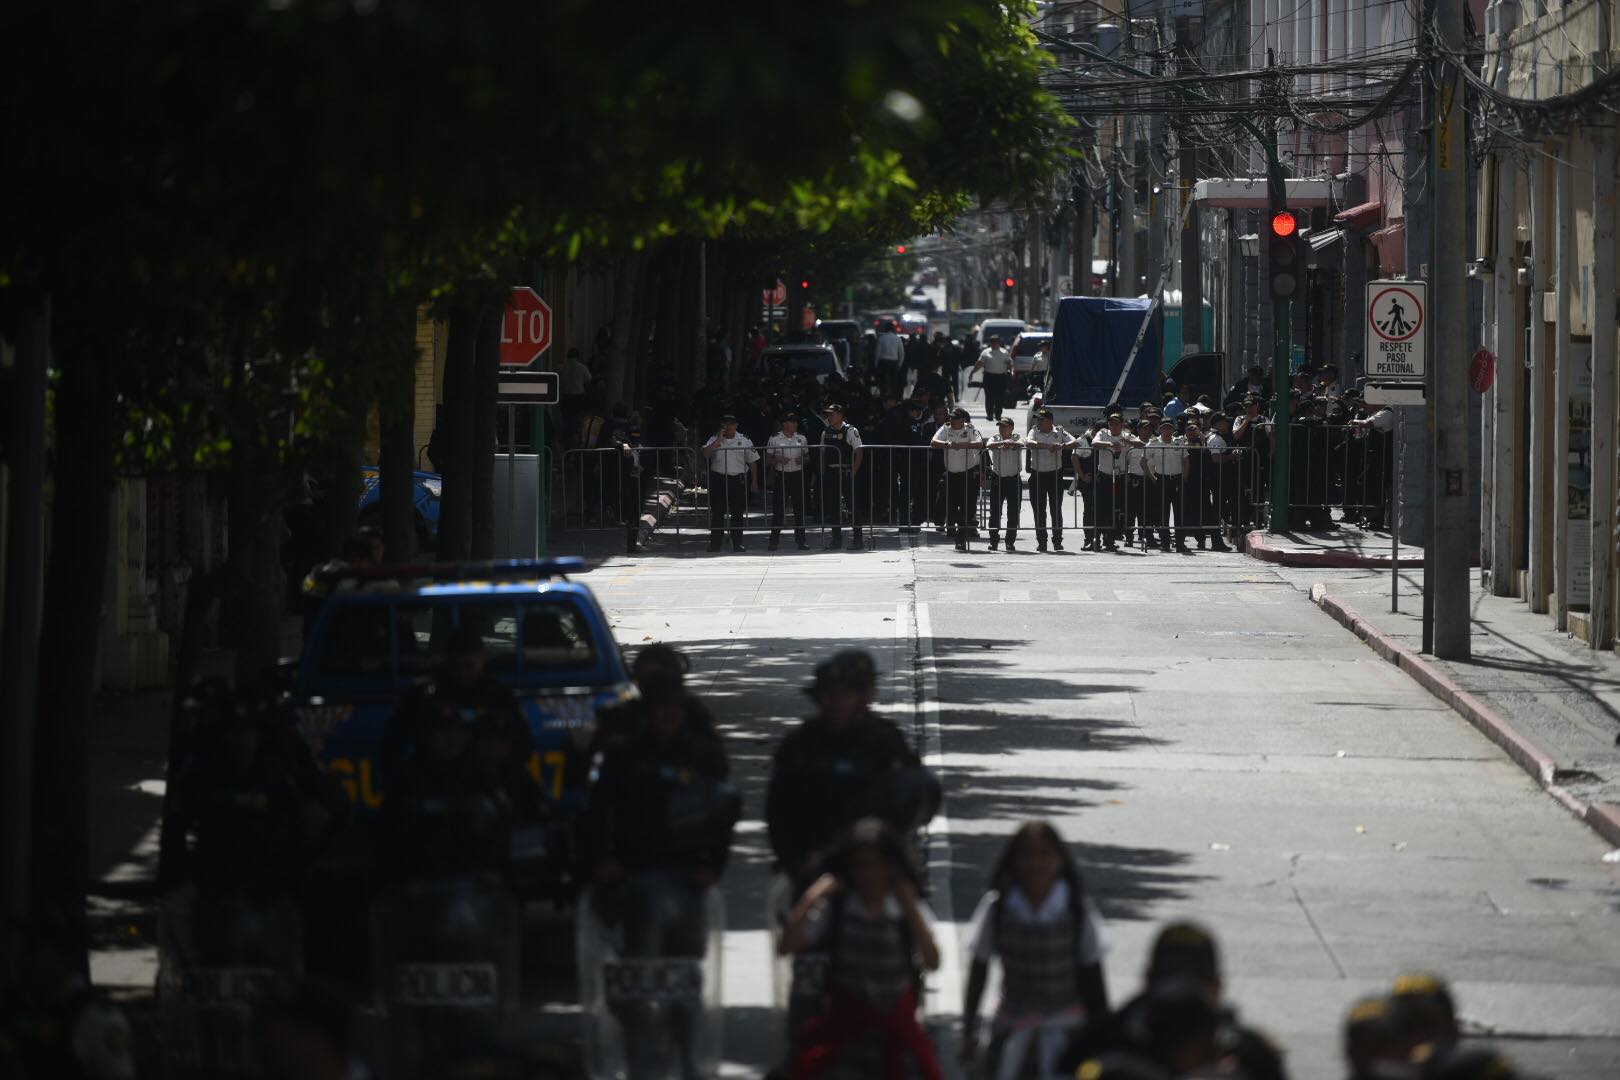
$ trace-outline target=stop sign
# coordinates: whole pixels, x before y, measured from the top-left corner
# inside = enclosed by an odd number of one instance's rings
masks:
[[[552,309],[530,286],[512,287],[509,303],[505,311],[501,332],[499,361],[501,365],[528,366],[548,349],[552,339]]]

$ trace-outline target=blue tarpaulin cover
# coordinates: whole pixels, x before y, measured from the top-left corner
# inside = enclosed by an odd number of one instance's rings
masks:
[[[1159,371],[1163,334],[1163,307],[1155,309],[1129,375],[1116,397],[1114,389],[1153,301],[1146,299],[1123,299],[1099,297],[1065,297],[1060,300],[1055,325],[1049,389],[1044,401],[1052,405],[1103,406],[1118,402],[1130,408],[1145,400],[1158,401]]]

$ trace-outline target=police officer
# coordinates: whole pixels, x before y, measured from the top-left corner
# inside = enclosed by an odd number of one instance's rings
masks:
[[[593,865],[593,877],[599,886],[617,886],[640,875],[672,875],[697,893],[716,884],[727,863],[732,830],[740,814],[740,798],[729,782],[729,765],[721,740],[705,717],[694,717],[681,674],[665,670],[648,675],[641,689],[644,724],[624,742],[606,748],[596,769],[582,822]]]
[[[1005,503],[1007,520],[1006,536],[1006,551],[1013,552],[1015,545],[1022,502],[1022,477],[1023,442],[1015,435],[1013,419],[1004,417],[998,423],[998,436],[987,443],[992,475],[990,482],[990,550],[996,550],[999,544],[1003,506]]]
[[[626,527],[626,550],[629,555],[640,552],[641,517],[645,493],[646,472],[641,457],[642,435],[638,428],[631,426],[615,435],[615,445],[618,450],[614,480],[618,516]]]
[[[487,654],[481,633],[475,624],[466,620],[451,631],[445,645],[445,659],[438,671],[408,690],[385,727],[381,751],[381,763],[386,782],[392,783],[390,773],[419,743],[426,729],[452,717],[467,725],[484,717],[505,730],[516,758],[525,764],[533,751],[532,736],[519,711],[513,691],[487,673]]]
[[[845,828],[864,816],[880,816],[902,831],[923,825],[938,806],[938,790],[901,731],[890,721],[873,713],[876,671],[870,655],[860,650],[840,652],[816,668],[814,682],[806,691],[818,707],[816,715],[798,726],[784,739],[774,755],[767,795],[766,816],[771,846],[781,868],[793,879],[795,897],[815,878],[817,858]]]
[[[973,367],[974,371],[983,371],[983,388],[987,420],[997,420],[1001,417],[1011,378],[1014,363],[1010,354],[1003,346],[999,335],[991,335],[984,350],[980,353]]]
[[[332,776],[317,766],[305,742],[275,717],[273,700],[251,697],[231,701],[196,733],[171,785],[164,821],[162,844],[166,852],[164,889],[192,879],[201,891],[239,890],[256,896],[293,890],[300,876],[347,819],[350,805]]]
[[[760,488],[758,470],[759,455],[748,436],[739,432],[737,417],[729,412],[721,417],[721,429],[701,448],[709,466],[710,532],[709,551],[720,551],[724,530],[723,524],[729,516],[732,551],[744,551],[742,527],[747,507],[747,495],[750,487],[757,492]]]
[[[828,549],[843,548],[842,531],[844,505],[848,504],[852,530],[852,549],[860,549],[863,545],[862,527],[865,515],[862,503],[864,451],[859,430],[846,422],[844,405],[830,402],[825,409],[826,425],[818,445],[822,468],[821,492],[823,517],[831,519],[832,533]]]
[[[1120,530],[1117,518],[1124,508],[1122,496],[1126,480],[1126,451],[1131,447],[1144,445],[1135,436],[1123,430],[1123,415],[1116,410],[1108,413],[1106,427],[1094,434],[1091,441],[1096,482],[1093,487],[1096,497],[1100,547],[1107,552],[1116,550]]]
[[[792,414],[782,417],[779,432],[770,437],[766,445],[765,459],[771,490],[772,512],[772,529],[768,543],[769,550],[777,550],[780,544],[781,528],[785,520],[787,508],[791,506],[794,518],[794,540],[800,551],[808,548],[804,528],[805,509],[807,500],[806,483],[806,463],[808,439],[798,431],[798,418]]]
[[[393,769],[383,810],[383,865],[389,876],[402,879],[474,877],[491,886],[506,882],[514,833],[540,823],[544,815],[543,797],[529,772],[521,766],[528,757],[514,747],[513,728],[488,710],[437,709],[426,714],[417,730],[415,740]]]
[[[969,415],[966,409],[958,407],[952,411],[949,422],[935,432],[931,444],[936,449],[944,451],[946,523],[954,538],[956,551],[968,551],[968,525],[967,520],[970,492],[974,497],[973,504],[976,510],[979,473],[979,452],[988,445],[982,435],[968,423]]]
[[[1047,551],[1047,518],[1050,513],[1053,542],[1057,551],[1063,551],[1063,512],[1060,482],[1064,455],[1075,445],[1076,440],[1066,431],[1056,427],[1053,414],[1049,409],[1042,408],[1035,411],[1036,430],[1029,432],[1024,441],[1030,450],[1031,496],[1037,540],[1037,550]]]
[[[1174,421],[1164,418],[1159,421],[1157,434],[1148,442],[1143,454],[1143,465],[1145,473],[1145,532],[1157,531],[1160,547],[1168,552],[1172,546],[1170,526],[1172,512],[1176,517],[1174,549],[1186,554],[1185,507],[1182,497],[1183,480],[1190,470],[1189,451],[1176,438]]]

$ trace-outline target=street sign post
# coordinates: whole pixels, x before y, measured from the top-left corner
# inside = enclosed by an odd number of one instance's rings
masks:
[[[544,406],[558,404],[560,400],[560,376],[558,372],[531,370],[502,370],[498,376],[498,403],[508,409],[508,529],[515,518],[516,464],[516,441],[515,418],[518,407],[534,407],[534,426],[531,440],[536,458],[537,486],[537,515],[535,557],[547,555],[546,456]]]
[[[1426,283],[1420,281],[1382,280],[1367,283],[1367,307],[1365,369],[1370,379],[1422,379],[1426,372]]]
[[[508,305],[505,311],[501,331],[499,363],[504,366],[525,367],[537,360],[552,344],[552,310],[533,288],[526,286],[512,287]]]
[[[500,372],[498,378],[498,399],[504,404],[537,405],[554,405],[560,403],[560,373],[548,371],[522,370]]]

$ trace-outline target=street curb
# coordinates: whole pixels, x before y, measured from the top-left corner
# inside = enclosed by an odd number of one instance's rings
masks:
[[[1376,569],[1388,569],[1392,565],[1390,556],[1362,556],[1326,549],[1301,550],[1279,547],[1269,543],[1266,532],[1255,530],[1245,534],[1243,544],[1245,552],[1252,557],[1264,561],[1297,568]],[[1423,556],[1400,556],[1397,563],[1401,567],[1422,567]]]
[[[1313,603],[1369,646],[1378,655],[1393,664],[1496,744],[1551,796],[1610,843],[1620,847],[1620,806],[1604,803],[1587,803],[1557,783],[1558,769],[1556,762],[1492,709],[1462,687],[1435,663],[1382,632],[1347,604],[1330,594],[1323,583],[1312,584],[1309,595]]]

